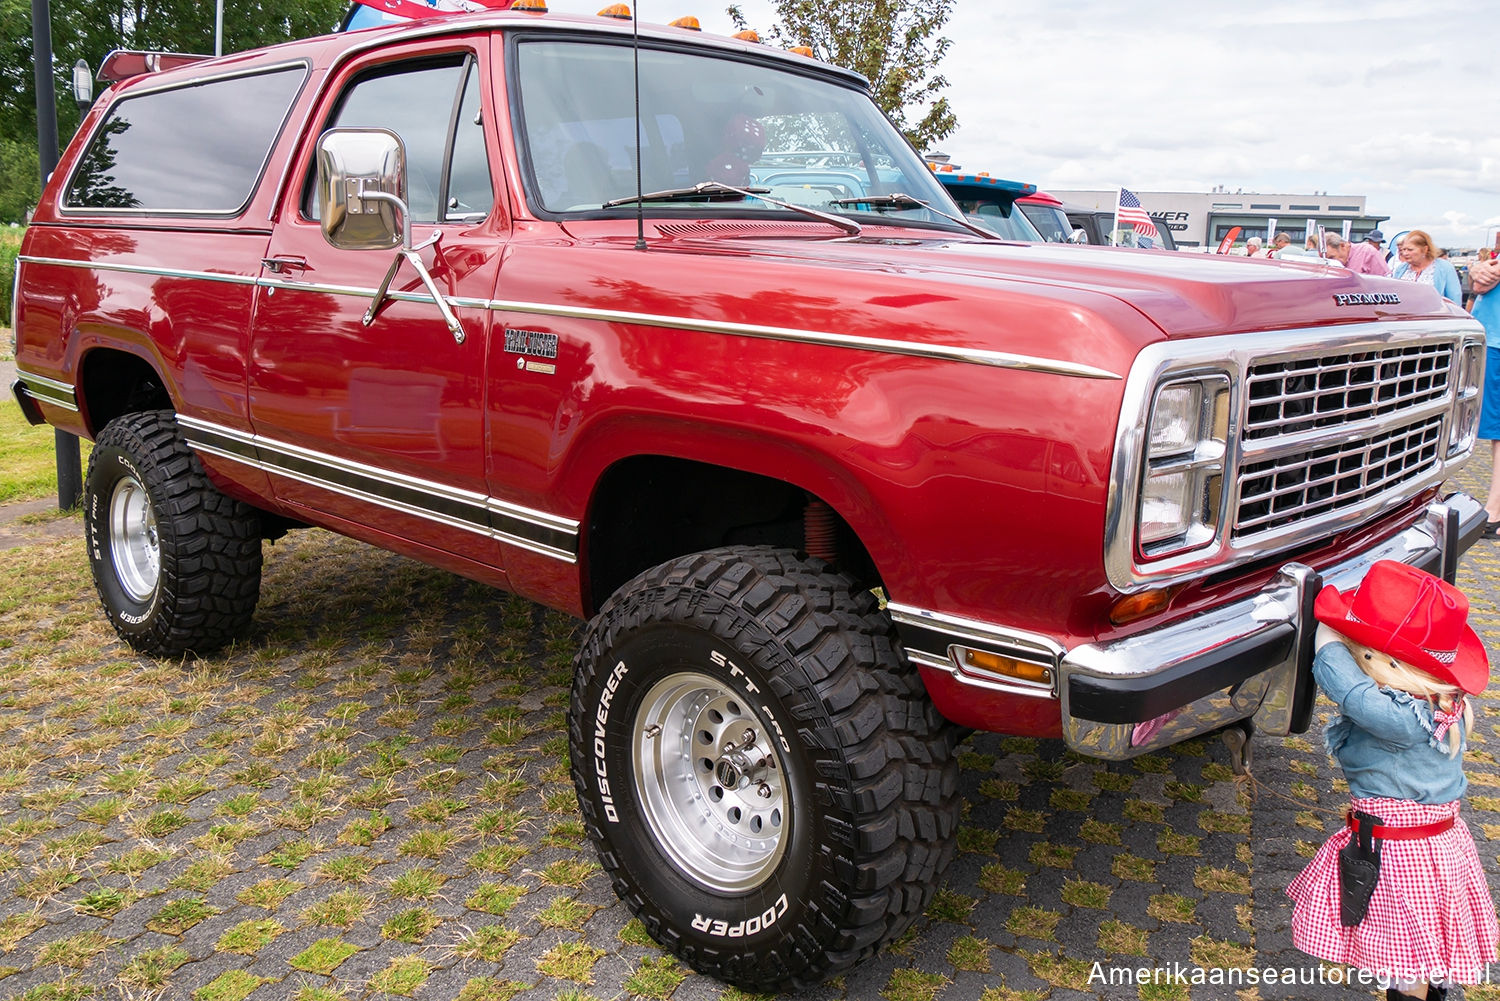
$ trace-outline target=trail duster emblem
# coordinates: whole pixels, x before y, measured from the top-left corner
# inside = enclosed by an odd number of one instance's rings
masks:
[[[534,331],[506,328],[505,333],[505,343],[504,350],[508,353],[514,353],[556,360],[558,352],[558,335]]]

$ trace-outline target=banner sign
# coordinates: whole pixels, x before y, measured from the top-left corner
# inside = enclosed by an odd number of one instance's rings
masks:
[[[487,10],[507,10],[514,0],[355,0],[356,5],[397,18],[418,19],[460,13],[469,13]]]

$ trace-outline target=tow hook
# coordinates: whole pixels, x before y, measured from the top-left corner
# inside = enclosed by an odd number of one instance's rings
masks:
[[[1220,734],[1230,753],[1230,764],[1235,775],[1242,777],[1250,775],[1252,759],[1254,730],[1252,722],[1248,718],[1229,725]]]

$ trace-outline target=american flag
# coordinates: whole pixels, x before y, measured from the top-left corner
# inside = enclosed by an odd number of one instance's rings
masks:
[[[1117,225],[1122,227],[1126,224],[1132,224],[1137,234],[1159,239],[1160,234],[1136,195],[1129,190],[1121,187],[1116,209]]]

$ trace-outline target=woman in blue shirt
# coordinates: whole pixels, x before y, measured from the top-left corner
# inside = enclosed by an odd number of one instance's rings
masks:
[[[1461,285],[1456,270],[1446,259],[1438,257],[1429,235],[1423,230],[1413,230],[1405,235],[1400,251],[1401,263],[1397,264],[1392,274],[1396,278],[1432,286],[1449,301],[1460,304],[1462,299]]]

